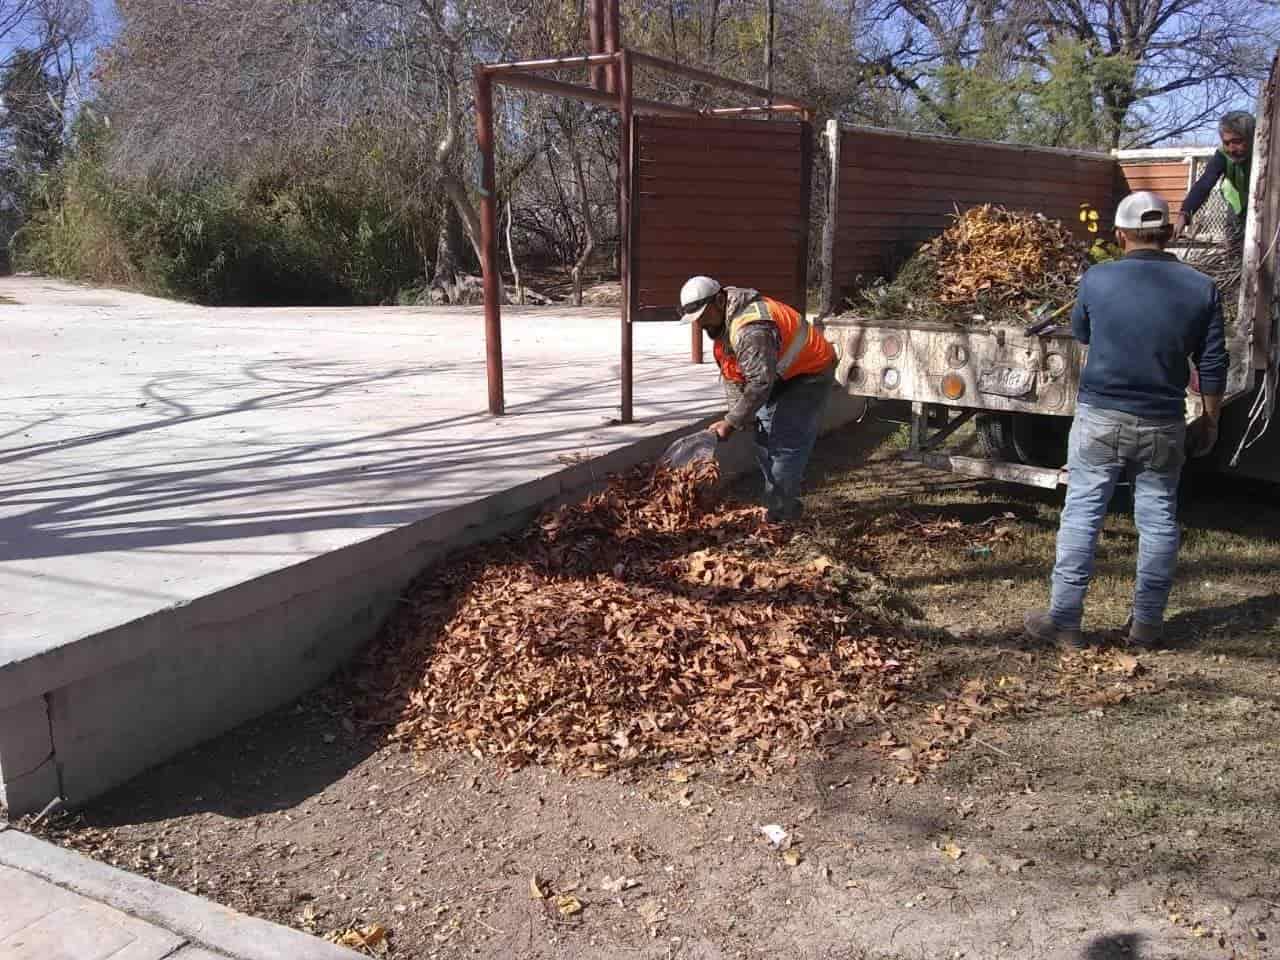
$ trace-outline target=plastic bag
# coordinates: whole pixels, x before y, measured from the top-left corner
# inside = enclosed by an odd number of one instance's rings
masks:
[[[701,430],[677,440],[669,446],[660,460],[675,468],[680,468],[698,461],[714,460],[716,447],[718,440],[717,435],[708,430]]]

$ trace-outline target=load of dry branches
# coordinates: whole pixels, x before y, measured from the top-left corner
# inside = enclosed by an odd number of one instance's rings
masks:
[[[1231,243],[1193,245],[1183,255],[1183,261],[1212,278],[1218,286],[1222,301],[1224,320],[1229,330],[1233,329],[1237,318],[1243,267],[1243,252],[1240,247]]]
[[[867,290],[865,295],[880,318],[959,322],[965,324],[987,322],[1028,323],[1036,307],[1062,308],[1074,298],[1078,281],[1089,264],[1087,247],[1059,222],[1035,213],[1012,211],[988,203],[954,215],[954,224],[921,248],[902,269],[892,283]]]
[[[782,559],[785,533],[761,522],[759,509],[717,503],[715,466],[704,463],[692,467],[632,473],[582,502],[544,515],[520,538],[467,551],[421,577],[357,673],[358,701],[371,719],[393,726],[393,737],[417,747],[459,749],[513,767],[538,761],[589,775],[670,758],[713,757],[732,752],[753,762],[815,742],[831,728],[869,717],[892,702],[913,671],[905,636],[889,619],[849,603],[840,568],[827,558]]]

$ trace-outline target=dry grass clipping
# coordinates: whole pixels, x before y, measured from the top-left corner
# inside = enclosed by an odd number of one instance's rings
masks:
[[[983,205],[955,215],[951,226],[924,246],[908,261],[890,285],[871,288],[864,295],[879,318],[942,321],[963,323],[986,322],[1028,323],[1032,309],[1045,303],[1055,307],[1069,303],[1089,262],[1087,247],[1059,222],[1035,213],[1012,211],[993,205]]]
[[[761,522],[759,509],[715,504],[716,467],[705,465],[621,477],[585,502],[546,514],[519,539],[468,551],[421,578],[356,677],[363,711],[392,726],[394,738],[421,748],[461,749],[514,768],[536,761],[590,776],[672,757],[709,757],[735,751],[753,761],[817,741],[824,731],[871,715],[892,702],[913,673],[908,647],[897,625],[849,605],[838,567],[824,557],[791,562],[778,558],[786,534]]]

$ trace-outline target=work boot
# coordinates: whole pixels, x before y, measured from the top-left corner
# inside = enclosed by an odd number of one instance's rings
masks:
[[[1131,619],[1128,628],[1128,645],[1148,650],[1157,649],[1161,644],[1163,632],[1162,625],[1155,625],[1145,624]]]
[[[1083,635],[1079,629],[1064,629],[1055,624],[1047,610],[1029,611],[1024,618],[1025,632],[1031,637],[1046,643],[1054,644],[1069,650],[1082,650],[1085,646]]]

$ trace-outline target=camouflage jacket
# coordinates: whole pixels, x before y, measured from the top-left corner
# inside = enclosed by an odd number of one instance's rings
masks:
[[[750,288],[727,287],[726,322],[715,341],[725,355],[735,356],[746,379],[746,383],[738,383],[722,378],[728,403],[728,411],[725,418],[735,429],[742,430],[752,425],[756,414],[768,399],[777,379],[777,367],[780,350],[780,336],[777,326],[764,320],[747,323],[740,332],[735,350],[729,343],[731,320],[762,295],[757,290]]]

